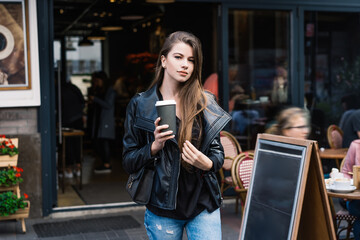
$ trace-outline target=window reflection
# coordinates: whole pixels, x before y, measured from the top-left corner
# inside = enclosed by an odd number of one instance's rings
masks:
[[[233,118],[231,125],[231,131],[237,138],[244,149],[253,149],[255,146],[256,134],[264,131],[267,126],[273,119],[277,108],[282,105],[289,103],[291,78],[289,74],[290,30],[289,32],[290,16],[289,12],[283,11],[276,11],[256,10],[252,11],[244,10],[236,10],[234,9],[229,11],[229,67],[228,71],[229,79],[229,111]]]
[[[304,41],[305,59],[305,82],[304,89],[307,102],[307,106],[311,113],[312,125],[313,132],[311,137],[319,142],[321,146],[327,146],[326,131],[328,126],[332,124],[340,125],[340,119],[342,114],[346,111],[353,108],[358,108],[358,103],[360,88],[360,50],[359,46],[360,36],[359,32],[360,26],[359,19],[360,13],[331,12],[325,12],[305,11],[304,33],[305,37]],[[354,93],[357,96],[351,102],[355,102],[354,106],[342,106],[342,99]]]

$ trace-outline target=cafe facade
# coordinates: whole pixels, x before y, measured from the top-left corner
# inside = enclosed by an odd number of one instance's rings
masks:
[[[244,150],[253,149],[256,141],[256,134],[263,132],[274,117],[274,113],[283,106],[290,105],[305,107],[312,113],[312,139],[318,140],[320,146],[326,146],[326,127],[331,124],[337,124],[343,111],[340,99],[346,94],[360,92],[360,45],[360,2],[355,0],[265,0],[234,0],[200,1],[176,0],[163,8],[170,14],[163,23],[164,34],[179,30],[191,31],[200,38],[203,44],[204,56],[203,80],[206,87],[214,91],[221,106],[234,117],[226,130],[234,134]],[[28,0],[25,8],[28,12],[26,20],[26,53],[25,70],[26,80],[24,86],[3,87],[0,91],[0,134],[19,138],[19,164],[24,170],[24,183],[21,189],[28,194],[32,204],[31,217],[47,216],[56,212],[98,208],[93,206],[64,208],[58,208],[58,143],[56,111],[57,107],[54,59],[54,42],[57,38],[54,34],[54,9],[53,0]],[[112,78],[118,77],[119,54],[128,54],[124,48],[138,53],[152,50],[140,41],[138,45],[121,47],[121,43],[128,44],[130,40],[125,40],[128,33],[112,33],[102,44],[102,66]],[[134,205],[131,202],[114,206],[119,207]],[[115,207],[104,204],[100,208],[108,208]],[[142,39],[151,39],[149,34]],[[0,48],[0,57],[4,51]],[[190,15],[186,15],[187,9]]]

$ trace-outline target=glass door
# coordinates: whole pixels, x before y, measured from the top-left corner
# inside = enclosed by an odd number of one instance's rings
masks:
[[[293,86],[294,82],[293,79],[291,56],[291,12],[287,10],[254,10],[228,9],[228,37],[227,41],[228,47],[227,62],[227,71],[224,75],[223,84],[228,84],[228,90],[224,94],[228,99],[224,101],[224,105],[228,105],[229,112],[233,117],[230,128],[230,132],[239,140],[243,150],[255,148],[256,134],[264,132],[268,125],[272,123],[276,112],[283,106],[292,103]]]

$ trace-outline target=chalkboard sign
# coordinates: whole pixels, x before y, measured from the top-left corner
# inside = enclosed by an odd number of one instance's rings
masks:
[[[331,213],[322,174],[321,164],[318,155],[311,153],[317,150],[317,143],[314,141],[297,139],[267,134],[259,134],[257,141],[253,169],[250,185],[247,196],[242,224],[239,239],[251,240],[266,239],[299,239],[300,236],[303,239],[329,239],[335,239],[335,232],[332,223]],[[323,206],[318,210],[314,210],[311,206],[313,204]],[[313,174],[312,181],[307,184],[308,177],[308,173]],[[299,233],[303,231],[310,231],[315,234],[309,237],[309,233]],[[305,207],[304,201],[315,201]],[[315,218],[312,214],[321,215],[323,219]],[[310,194],[306,191],[314,191],[318,193]],[[301,216],[303,210],[307,212],[304,214],[305,218]],[[310,224],[306,223],[302,224],[301,221],[309,221]],[[316,171],[309,171],[310,168],[316,168]],[[317,213],[307,213],[308,211],[314,211]],[[320,238],[314,238],[314,235],[322,237]],[[313,185],[319,186],[314,188],[309,185]],[[316,195],[315,198],[310,195]]]

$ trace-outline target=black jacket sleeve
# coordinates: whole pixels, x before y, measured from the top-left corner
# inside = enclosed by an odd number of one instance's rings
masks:
[[[224,161],[224,151],[220,141],[220,134],[218,134],[211,143],[209,147],[209,151],[207,155],[213,162],[213,166],[210,170],[210,171],[218,172],[223,165]]]
[[[149,163],[154,162],[155,158],[151,156],[151,147],[152,141],[150,141],[150,137],[148,132],[144,130],[140,129],[136,127],[136,116],[137,100],[138,96],[135,96],[130,102],[127,107],[126,113],[126,117],[124,125],[123,150],[123,156],[122,163],[124,168],[126,172],[130,174],[138,171],[144,166]]]

